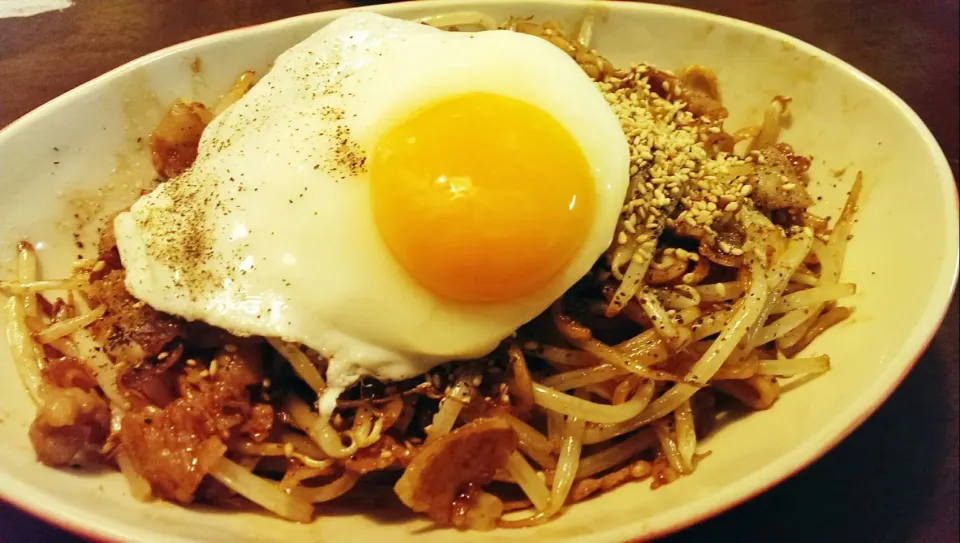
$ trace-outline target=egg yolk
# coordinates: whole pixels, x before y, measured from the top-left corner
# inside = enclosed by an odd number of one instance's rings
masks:
[[[370,158],[371,200],[376,226],[392,254],[412,278],[435,295],[458,302],[491,303],[510,301],[535,292],[546,285],[568,265],[585,242],[594,219],[596,192],[592,171],[578,143],[558,121],[538,107],[516,99],[490,93],[471,93],[433,103],[395,125],[379,140]]]

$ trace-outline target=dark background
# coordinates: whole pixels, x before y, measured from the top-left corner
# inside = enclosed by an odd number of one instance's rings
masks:
[[[958,301],[955,295],[943,326],[911,374],[877,413],[832,452],[792,479],[729,512],[666,539],[672,543],[703,540],[811,542],[820,541],[959,541],[958,438]],[[168,45],[219,31],[300,14],[368,3],[339,0],[77,0],[71,9],[22,19],[0,20],[0,127],[58,95],[121,64]],[[960,148],[958,133],[960,72],[957,0],[906,1],[900,0],[845,1],[691,0],[672,3],[754,22],[791,34],[844,59],[886,85],[913,107],[936,136],[957,176]],[[0,543],[72,542],[76,539],[0,503]]]

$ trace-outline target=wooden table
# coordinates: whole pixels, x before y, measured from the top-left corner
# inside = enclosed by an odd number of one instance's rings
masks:
[[[942,328],[913,371],[885,405],[847,440],[804,472],[767,493],[719,517],[668,538],[669,542],[742,540],[747,541],[959,541],[958,531],[958,421],[958,304],[956,296]],[[160,48],[206,34],[300,14],[366,3],[343,0],[75,0],[75,7],[24,19],[0,20],[0,127],[35,107],[116,66]],[[689,0],[675,3],[766,25],[801,38],[857,66],[903,97],[921,116],[945,150],[956,178],[960,158],[958,134],[958,0],[928,0],[914,3],[901,0],[780,2],[763,0]],[[0,504],[0,543],[73,542],[78,540],[6,506]]]

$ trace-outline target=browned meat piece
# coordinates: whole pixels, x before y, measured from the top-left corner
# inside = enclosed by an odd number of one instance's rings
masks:
[[[453,511],[451,522],[457,528],[483,531],[487,531],[497,527],[497,523],[505,510],[503,502],[498,497],[483,491],[480,484],[474,483],[468,483],[455,499],[452,507]]]
[[[780,150],[776,148],[767,148],[760,151],[761,155],[766,162],[758,164],[756,176],[755,190],[753,198],[759,205],[768,210],[789,208],[794,209],[804,209],[812,205],[813,201],[808,192],[805,181],[786,155]]]
[[[352,456],[345,461],[344,466],[346,470],[362,475],[375,471],[387,470],[392,468],[408,466],[416,453],[416,449],[412,446],[408,447],[390,434],[386,434],[374,445],[359,450]]]
[[[781,153],[783,154],[793,167],[797,175],[801,175],[807,172],[811,165],[811,159],[808,157],[796,154],[791,146],[786,143],[777,143],[774,147]]]
[[[91,292],[107,309],[105,316],[91,326],[96,336],[105,339],[107,351],[117,362],[134,365],[146,358],[156,356],[171,341],[182,333],[184,325],[180,319],[157,311],[133,298],[124,287],[125,271],[116,269],[91,285]]]
[[[211,326],[201,321],[184,322],[181,333],[185,343],[194,348],[214,349],[225,344],[239,342],[237,337],[222,329]]]
[[[258,404],[253,406],[248,419],[240,428],[240,433],[247,436],[254,442],[263,442],[269,435],[273,427],[274,419],[274,409],[268,404]]]
[[[176,374],[160,369],[155,365],[145,361],[120,374],[119,381],[121,388],[137,410],[151,405],[164,408],[171,404],[177,398],[177,378]]]
[[[64,466],[80,462],[80,457],[84,452],[95,453],[103,445],[109,432],[110,422],[110,413],[108,405],[95,390],[83,390],[77,387],[65,388],[49,386],[39,389],[40,403],[36,417],[29,429],[29,437],[39,460],[46,465],[55,466]]]
[[[153,164],[157,172],[165,178],[172,178],[186,171],[196,160],[199,142],[203,131],[213,117],[204,105],[196,102],[187,103],[177,100],[161,120],[150,137],[150,142]]]
[[[217,371],[210,375],[195,367],[188,367],[179,380],[180,397],[163,409],[153,408],[127,414],[123,420],[120,433],[121,445],[129,456],[136,471],[145,477],[159,496],[183,503],[191,502],[200,483],[209,470],[225,454],[226,448],[222,440],[228,438],[232,430],[250,420],[254,416],[263,416],[264,411],[251,405],[250,386],[261,382],[262,376],[255,362],[259,360],[258,346],[243,346],[234,353],[222,352],[216,356]]]
[[[651,489],[655,489],[675,481],[680,477],[679,473],[671,467],[669,463],[661,453],[658,453],[655,459],[650,465],[653,481],[651,484]]]
[[[426,513],[439,524],[451,524],[455,513],[454,501],[472,486],[479,486],[490,482],[497,470],[505,467],[511,453],[516,449],[518,438],[512,427],[503,418],[486,418],[470,422],[420,449],[393,489],[402,502],[414,511]]]
[[[724,119],[728,116],[728,112],[719,101],[700,88],[693,88],[683,83],[681,79],[675,76],[648,66],[646,74],[652,91],[666,98],[673,100],[678,99],[686,103],[686,110],[697,117],[707,117],[714,121]]]
[[[615,488],[633,480],[639,480],[648,477],[651,472],[651,463],[642,460],[598,478],[589,478],[577,481],[571,490],[567,503],[575,503],[583,500],[599,491],[604,492]]]
[[[46,357],[46,363],[42,370],[44,381],[60,388],[78,388],[85,392],[95,389],[98,385],[95,376],[89,366],[74,357],[58,356],[56,357]]]
[[[134,409],[141,409],[150,405],[164,408],[175,400],[178,394],[177,374],[168,371],[181,359],[183,352],[183,344],[178,344],[174,349],[167,351],[162,360],[145,360],[141,363],[134,365],[121,373],[118,378],[121,388],[133,404]]]
[[[681,98],[687,104],[685,108],[697,117],[708,117],[712,119],[722,119],[728,116],[728,112],[719,102],[708,95],[702,92],[694,90],[688,90],[682,87]]]
[[[101,278],[111,271],[115,270],[119,270],[123,268],[119,253],[117,246],[113,225],[113,218],[110,218],[103,229],[100,234],[100,238],[98,242],[98,260],[104,262],[104,268],[99,272],[92,274],[91,277],[96,280]]]

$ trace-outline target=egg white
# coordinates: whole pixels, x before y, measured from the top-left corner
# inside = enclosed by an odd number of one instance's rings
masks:
[[[115,219],[115,231],[130,293],[157,309],[242,334],[279,337],[307,345],[355,374],[366,373],[387,381],[408,378],[444,361],[480,357],[544,309],[587,272],[609,244],[624,198],[628,177],[629,152],[617,119],[594,84],[566,54],[539,38],[511,32],[453,33],[370,13],[345,15],[281,55],[270,72],[245,96],[205,128],[195,165],[181,176],[162,185]],[[552,115],[578,141],[596,181],[596,214],[586,241],[569,265],[543,289],[508,303],[466,304],[439,299],[413,281],[393,258],[378,233],[371,210],[365,168],[341,166],[343,150],[369,155],[381,134],[421,106],[443,98],[473,92],[496,93],[532,103]],[[184,231],[192,228],[205,237],[188,252],[178,245],[197,244],[196,235],[185,242]]]

